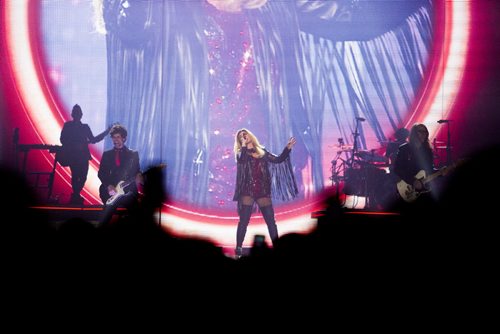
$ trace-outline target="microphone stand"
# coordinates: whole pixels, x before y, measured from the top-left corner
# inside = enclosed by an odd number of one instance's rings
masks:
[[[360,117],[355,117],[356,123],[355,130],[353,133],[353,140],[354,140],[353,144],[352,155],[350,165],[351,169],[354,169],[354,162],[356,154],[358,150],[358,137],[360,136],[359,131],[360,123],[364,121],[365,121],[365,119]],[[362,169],[363,174],[362,183],[364,188],[362,192],[365,196],[365,208],[369,207],[370,206],[368,193],[367,192],[367,169],[366,167]]]
[[[336,155],[332,161],[331,162],[331,175],[330,179],[332,182],[332,186],[336,186],[334,185],[338,182],[338,178],[337,163],[340,158],[343,162],[343,159],[341,159],[342,150],[338,151],[337,151]],[[343,139],[341,138],[338,139],[339,147],[340,148],[341,148],[343,144]]]
[[[360,122],[364,121],[365,120],[358,117],[356,117],[356,123],[355,130],[353,133],[353,146],[351,160],[350,165],[352,169],[354,166],[354,162],[356,152],[357,154],[358,146],[358,139],[359,135],[360,135],[358,130]]]
[[[441,120],[437,121],[439,124],[446,123],[447,125],[447,135],[446,154],[446,164],[447,166],[451,166],[452,162],[452,155],[451,148],[452,150],[451,141],[451,133],[450,126],[451,120]]]
[[[447,145],[446,149],[447,155],[447,166],[451,166],[452,162],[452,158],[451,149],[452,149],[451,144],[451,137],[450,126],[450,122],[448,122],[447,125]]]

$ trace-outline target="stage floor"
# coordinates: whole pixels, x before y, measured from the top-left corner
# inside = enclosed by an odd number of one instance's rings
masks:
[[[103,205],[97,205],[69,206],[67,205],[38,205],[30,208],[39,213],[49,221],[50,225],[57,230],[63,223],[81,220],[87,221],[97,228],[103,211]],[[384,225],[399,224],[399,214],[394,212],[386,212],[361,209],[352,209],[346,208],[345,213],[349,222],[360,226],[367,225]],[[233,226],[229,226],[231,230],[229,237],[221,238],[219,243],[217,236],[210,238],[216,246],[220,247],[225,255],[229,257],[235,257],[234,247],[234,238],[236,230],[236,222]],[[243,256],[250,254],[253,236],[251,232],[247,233],[246,243],[243,248]],[[316,227],[317,221],[325,215],[324,211],[311,212],[311,219],[315,222],[312,229]],[[128,212],[125,208],[119,208],[116,216],[112,219],[115,221]],[[163,219],[157,221],[167,232],[169,229],[169,222]],[[278,219],[277,224],[280,231],[280,223]],[[251,229],[253,224],[251,220],[249,228]],[[303,230],[296,233],[304,234]],[[194,234],[190,237],[199,237]],[[270,241],[267,245],[271,247]]]

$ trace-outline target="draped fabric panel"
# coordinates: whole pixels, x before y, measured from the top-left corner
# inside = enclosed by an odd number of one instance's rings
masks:
[[[167,163],[167,189],[173,199],[202,207],[212,208],[232,197],[235,175],[222,146],[232,147],[234,129],[245,126],[258,128],[265,140],[266,148],[272,152],[280,152],[291,135],[298,138],[292,161],[302,197],[307,197],[325,187],[325,164],[322,155],[325,136],[344,138],[347,143],[353,143],[357,117],[365,118],[366,122],[359,130],[359,146],[366,149],[374,142],[386,140],[402,124],[422,81],[428,62],[432,39],[432,1],[417,0],[406,6],[394,1],[268,1],[258,8],[245,9],[240,13],[221,14],[204,1],[169,1],[149,0],[137,1],[103,0],[103,13],[107,31],[108,77],[107,121],[123,123],[130,130],[126,145],[139,151],[143,169],[159,162]],[[255,90],[232,88],[233,80],[247,87],[255,86]],[[242,109],[246,110],[242,117],[227,116],[224,112],[236,114]],[[244,22],[235,29],[231,32],[229,22]],[[241,73],[230,75],[240,65]],[[303,175],[307,175],[308,184],[301,180]],[[249,42],[238,43],[247,36]],[[331,120],[326,128],[325,118]]]

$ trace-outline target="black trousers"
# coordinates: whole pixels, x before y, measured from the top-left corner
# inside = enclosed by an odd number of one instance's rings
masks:
[[[236,247],[238,248],[242,247],[252,212],[253,205],[241,205],[239,211],[239,220],[237,228],[236,243]],[[278,233],[277,226],[275,221],[274,210],[272,205],[268,205],[264,206],[260,206],[259,208],[267,225],[270,237],[273,243],[278,237]]]
[[[121,197],[117,199],[110,205],[105,205],[104,208],[99,225],[101,227],[109,224],[113,216],[118,208],[123,207],[130,209],[128,210],[132,209],[138,202],[138,194],[134,192],[130,191],[121,196]]]

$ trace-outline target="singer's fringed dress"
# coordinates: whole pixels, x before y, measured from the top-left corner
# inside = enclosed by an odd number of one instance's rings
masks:
[[[255,150],[242,147],[240,152],[237,157],[237,180],[233,200],[238,202],[238,211],[242,205],[240,200],[242,196],[249,196],[256,200],[260,198],[266,197],[285,201],[293,199],[298,193],[298,189],[293,172],[292,165],[290,161],[290,150],[286,146],[278,157],[264,149],[265,155],[261,158],[256,158],[251,155]]]

